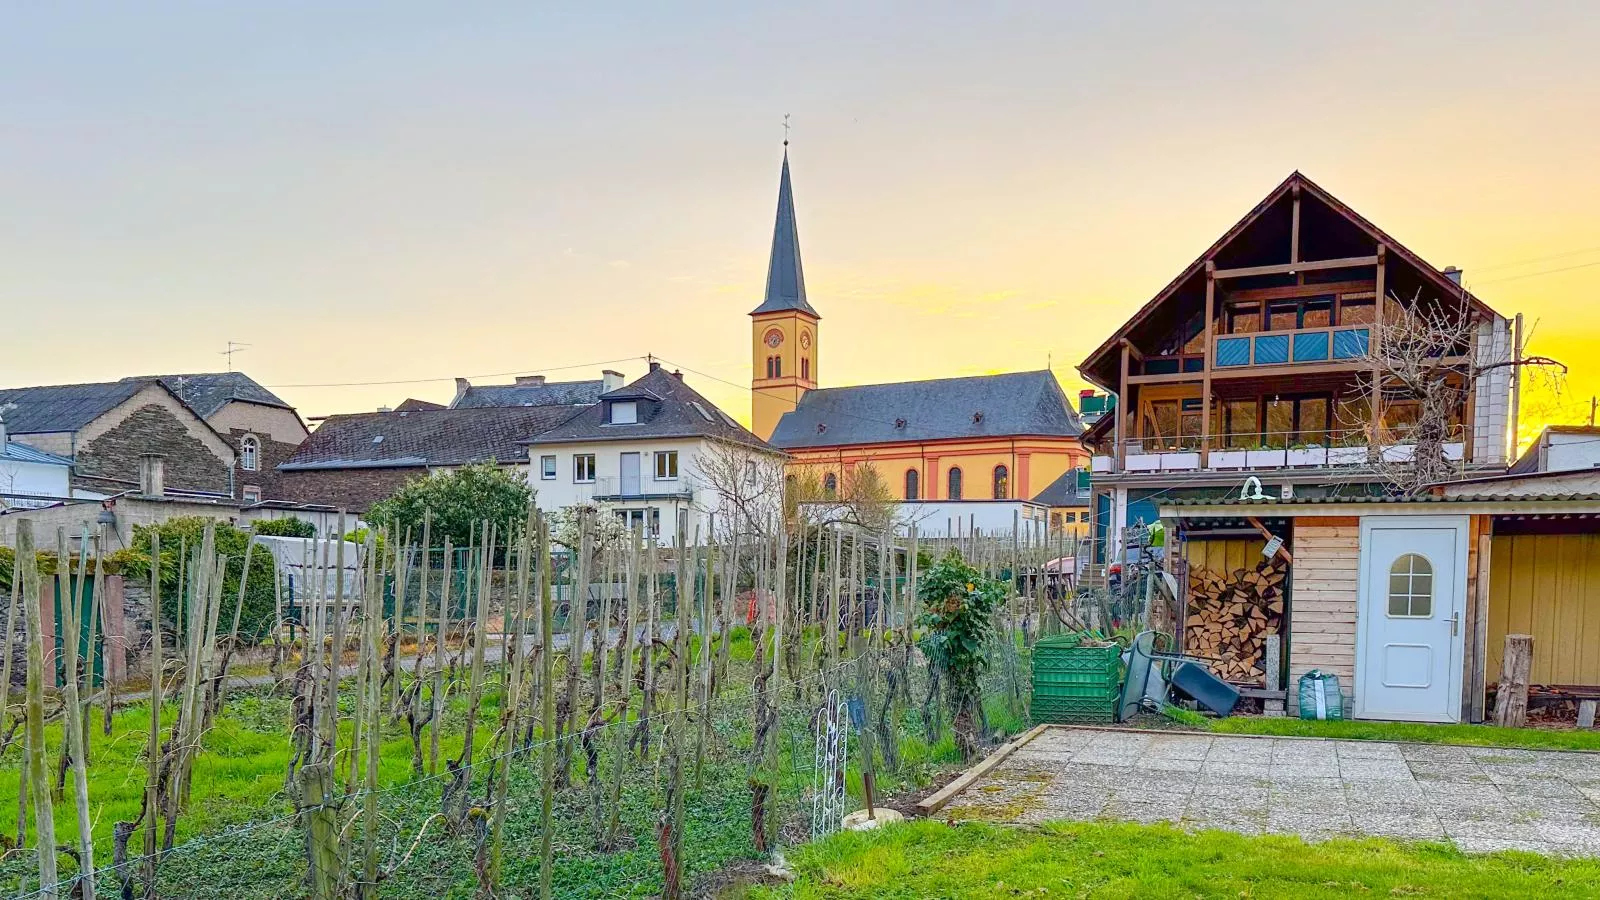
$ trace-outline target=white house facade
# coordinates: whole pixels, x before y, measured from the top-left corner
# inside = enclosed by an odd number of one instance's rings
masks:
[[[0,509],[33,508],[47,505],[72,497],[70,479],[72,464],[70,460],[8,439],[3,421],[0,421]]]

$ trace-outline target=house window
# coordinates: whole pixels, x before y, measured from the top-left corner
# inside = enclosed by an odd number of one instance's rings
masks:
[[[1009,473],[1006,465],[997,465],[993,471],[993,497],[998,500],[1007,499],[1009,492]]]
[[[1433,570],[1428,560],[1419,554],[1410,553],[1400,556],[1391,567],[1389,576],[1388,613],[1389,617],[1407,617],[1426,618],[1432,615],[1433,587]]]
[[[671,480],[678,478],[678,451],[656,451],[654,455],[656,480]]]
[[[613,401],[610,406],[611,415],[610,424],[618,425],[629,424],[637,424],[638,418],[637,401]]]
[[[247,435],[241,439],[240,460],[240,468],[246,471],[257,471],[259,467],[260,444],[256,437]]]
[[[573,483],[593,483],[595,479],[596,467],[594,454],[575,454],[573,458]]]
[[[767,357],[766,363],[767,375],[768,378],[777,378],[782,377],[782,372],[781,357],[776,355]]]
[[[800,362],[802,380],[810,380],[811,376],[810,371],[811,370],[809,358],[805,358],[803,357]]]
[[[823,481],[823,486],[825,495],[831,498],[837,496],[838,484],[837,476],[830,472],[825,475]]]
[[[543,480],[554,480],[557,475],[557,459],[555,455],[544,455],[540,457],[540,478]]]
[[[960,467],[951,467],[947,474],[947,499],[954,500],[962,500],[962,473]]]
[[[751,461],[746,463],[745,476],[746,484],[751,485],[757,484],[759,475],[758,463]]]
[[[255,503],[260,502],[261,497],[260,488],[256,486],[246,486],[242,488],[242,500],[246,503]]]
[[[906,500],[919,500],[919,474],[916,469],[908,469],[905,474],[904,481],[904,495]]]

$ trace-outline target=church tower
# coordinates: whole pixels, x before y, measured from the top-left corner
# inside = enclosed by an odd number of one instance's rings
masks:
[[[806,391],[817,388],[818,314],[807,301],[802,268],[787,151],[785,142],[775,226],[764,301],[752,311],[752,430],[763,439],[770,438],[783,414],[794,409]]]

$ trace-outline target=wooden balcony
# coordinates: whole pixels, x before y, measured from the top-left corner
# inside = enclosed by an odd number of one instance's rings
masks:
[[[1232,372],[1260,367],[1275,367],[1317,364],[1346,364],[1352,367],[1367,354],[1371,333],[1370,325],[1349,325],[1343,326],[1235,334],[1223,334],[1214,336],[1211,357],[1214,377],[1223,377]]]

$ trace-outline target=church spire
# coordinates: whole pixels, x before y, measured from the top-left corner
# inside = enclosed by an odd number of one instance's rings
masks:
[[[795,310],[820,318],[807,301],[802,268],[787,149],[788,142],[786,137],[781,174],[776,219],[764,300],[750,315]]]

